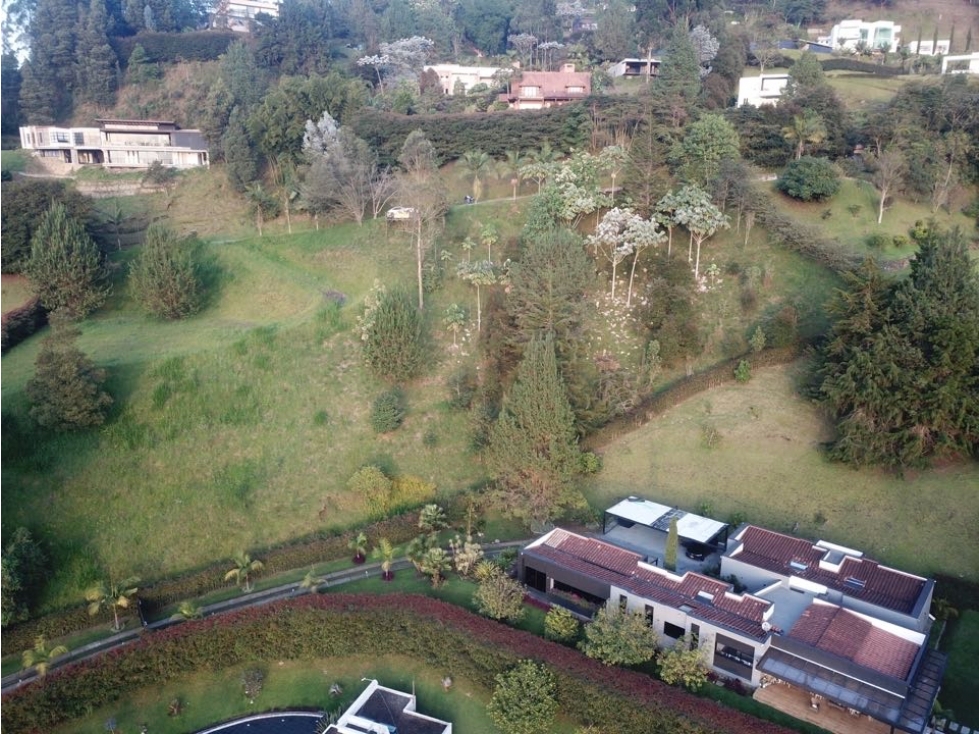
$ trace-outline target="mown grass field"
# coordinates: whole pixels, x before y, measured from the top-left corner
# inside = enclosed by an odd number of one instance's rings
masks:
[[[879,193],[869,182],[844,178],[839,192],[829,201],[809,203],[798,202],[773,190],[773,195],[779,197],[780,205],[798,219],[820,229],[826,237],[837,239],[855,252],[873,256],[883,260],[895,260],[909,257],[914,254],[913,243],[902,249],[889,247],[883,251],[869,248],[865,242],[869,234],[906,235],[915,222],[933,219],[946,228],[958,226],[967,234],[974,232],[974,223],[955,207],[949,213],[941,209],[933,211],[928,203],[916,203],[899,197],[885,210],[882,223],[877,225]]]
[[[602,509],[632,493],[695,512],[707,509],[709,514],[725,521],[735,515],[754,523],[807,537],[825,539],[865,551],[871,557],[898,568],[925,574],[938,571],[979,581],[979,546],[975,543],[979,517],[979,467],[975,463],[908,474],[904,479],[876,470],[856,470],[826,461],[819,446],[831,438],[831,429],[815,407],[797,397],[793,387],[801,365],[760,370],[749,382],[716,388],[686,402],[603,448],[604,468],[586,492],[593,507]],[[715,448],[705,447],[704,432],[709,425],[721,435]]]
[[[974,728],[979,722],[979,671],[975,662],[979,659],[979,610],[960,610],[960,617],[952,622],[950,638],[942,640],[942,647],[949,656],[946,674],[939,700],[944,708],[953,710],[955,720]]]
[[[85,718],[52,731],[61,734],[104,734],[107,720],[114,718],[120,732],[139,732],[142,725],[155,734],[186,734],[219,722],[269,710],[308,709],[328,711],[344,710],[367,685],[361,678],[376,679],[383,685],[407,692],[416,691],[419,713],[453,722],[454,729],[474,734],[495,734],[496,730],[485,709],[492,693],[456,677],[449,692],[442,689],[441,680],[446,673],[406,657],[391,656],[382,658],[346,657],[315,660],[264,661],[255,665],[215,672],[203,671],[176,682],[153,688],[94,712]],[[257,667],[266,674],[263,689],[252,705],[244,695],[241,679],[246,667]],[[183,711],[179,716],[169,716],[168,711],[172,699],[180,699]],[[344,691],[338,698],[331,697],[328,690],[335,681]],[[554,732],[567,731],[568,722],[555,722]]]

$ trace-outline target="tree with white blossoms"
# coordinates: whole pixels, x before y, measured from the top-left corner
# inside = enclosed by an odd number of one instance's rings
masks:
[[[380,91],[383,95],[384,89],[383,84],[383,80],[381,72],[382,67],[387,66],[390,62],[390,57],[383,54],[370,55],[359,58],[357,61],[357,66],[370,66],[374,68],[378,79],[378,83]]]
[[[716,56],[720,47],[720,43],[710,32],[708,28],[703,25],[698,25],[690,31],[690,40],[697,54],[700,67],[700,75],[701,79],[705,78],[711,71],[711,67],[710,63]]]
[[[631,244],[633,257],[628,286],[626,308],[631,307],[631,297],[633,293],[634,279],[639,256],[642,251],[650,247],[658,247],[665,241],[666,235],[660,228],[659,224],[654,218],[644,219],[637,215],[629,224],[627,230],[627,236]]]
[[[692,252],[688,251],[688,260],[694,260],[694,271],[695,279],[699,281],[699,267],[701,248],[703,242],[719,230],[730,226],[729,218],[713,203],[709,195],[701,189],[695,186],[685,186],[677,194],[679,203],[675,213],[676,221],[688,229],[691,237],[691,248],[695,243],[696,249],[696,258],[692,258]]]
[[[420,36],[415,36],[386,43],[381,43],[379,47],[380,54],[364,56],[357,60],[358,66],[372,66],[377,74],[380,92],[384,92],[382,69],[389,69],[414,72],[420,70],[435,46],[434,42],[427,38]]]
[[[570,158],[559,166],[554,173],[552,183],[561,200],[561,217],[573,227],[579,223],[582,217],[610,205],[610,197],[601,190],[601,175],[608,171],[613,162],[613,158],[593,155],[583,151],[572,151]]]
[[[617,265],[631,254],[633,258],[628,285],[626,308],[630,307],[636,267],[640,253],[649,247],[661,244],[667,238],[656,221],[644,219],[629,208],[620,208],[616,207],[608,211],[603,217],[596,229],[595,233],[588,238],[589,244],[612,264],[612,277],[611,298],[615,299],[616,273]]]
[[[547,41],[538,45],[537,50],[540,52],[541,56],[542,65],[545,71],[549,71],[553,58],[553,52],[565,47],[564,44],[556,41]]]
[[[533,51],[538,41],[537,37],[526,33],[508,35],[508,41],[514,48],[520,57],[522,63],[529,67],[532,65],[533,55]]]

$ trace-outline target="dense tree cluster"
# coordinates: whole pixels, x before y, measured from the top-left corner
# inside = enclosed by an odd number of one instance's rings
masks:
[[[889,284],[872,262],[852,276],[833,308],[837,318],[821,355],[819,392],[837,423],[838,435],[830,451],[833,457],[856,465],[877,464],[899,468],[923,466],[936,459],[979,453],[979,281],[960,232],[943,232],[933,225],[911,232],[918,247],[908,279]]]

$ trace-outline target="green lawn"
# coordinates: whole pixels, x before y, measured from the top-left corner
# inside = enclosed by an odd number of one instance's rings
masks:
[[[943,639],[942,647],[949,656],[948,664],[939,699],[944,708],[953,710],[956,721],[974,728],[979,724],[979,669],[976,664],[979,659],[979,610],[962,610],[958,619],[953,621],[949,637]]]
[[[445,673],[408,658],[392,656],[382,658],[350,657],[297,661],[267,661],[255,665],[265,673],[264,687],[253,705],[243,694],[241,679],[244,668],[235,668],[217,672],[200,672],[177,682],[153,688],[94,712],[85,718],[54,730],[66,734],[104,734],[107,720],[114,717],[121,732],[138,732],[144,723],[153,734],[185,734],[218,722],[272,709],[302,708],[329,711],[345,709],[367,685],[361,678],[375,678],[383,685],[407,692],[416,691],[419,712],[453,722],[455,730],[476,734],[495,734],[495,729],[485,710],[490,693],[463,680],[455,679],[449,692],[442,690],[441,681]],[[178,717],[167,715],[172,699],[179,699],[184,710]],[[329,688],[335,681],[341,685],[344,694],[337,698],[330,697]]]
[[[0,151],[0,166],[4,171],[21,172],[25,170],[30,156],[30,152],[22,149],[4,150]]]
[[[631,493],[696,512],[706,506],[712,516],[725,520],[736,514],[761,525],[814,538],[822,538],[866,551],[868,555],[894,567],[924,574],[939,571],[979,581],[979,549],[975,542],[975,530],[979,525],[979,467],[975,463],[913,473],[902,479],[873,469],[856,470],[826,461],[819,446],[831,438],[831,429],[814,406],[795,396],[794,381],[799,365],[758,370],[749,383],[719,387],[691,399],[604,448],[604,469],[589,485],[587,495],[593,507],[602,509]],[[713,449],[704,447],[704,427],[714,427],[722,438]]]
[[[927,203],[917,204],[905,199],[897,199],[892,206],[885,211],[881,225],[876,224],[879,199],[878,192],[870,183],[853,179],[845,179],[840,190],[829,202],[805,203],[795,201],[786,196],[773,192],[784,209],[798,219],[822,230],[823,236],[836,239],[862,255],[873,255],[879,259],[892,260],[909,257],[915,253],[912,244],[902,250],[892,248],[882,251],[869,249],[865,243],[867,235],[879,232],[888,235],[906,235],[917,220],[927,221],[932,218],[945,227],[960,226],[965,233],[973,232],[973,223],[963,214],[955,210],[950,214],[940,209],[933,212]],[[848,207],[860,207],[851,212]]]

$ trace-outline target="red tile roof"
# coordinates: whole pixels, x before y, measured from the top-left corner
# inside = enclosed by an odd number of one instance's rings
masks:
[[[806,644],[846,659],[864,667],[906,681],[919,649],[919,645],[875,626],[870,622],[855,614],[838,606],[814,602],[806,610],[789,631],[788,636]]]
[[[831,551],[818,547],[811,542],[750,525],[741,535],[742,549],[732,557],[742,562],[772,571],[784,576],[796,576],[817,583],[864,602],[906,614],[912,613],[926,584],[925,579],[882,566],[874,560],[847,556],[838,571],[820,568],[819,563]],[[863,582],[863,586],[845,583],[848,577]],[[789,566],[793,561],[806,566],[806,571]]]
[[[517,96],[522,97],[517,90],[523,87],[537,87],[541,90],[542,94],[534,98],[564,98],[570,96],[580,97],[590,93],[591,85],[591,74],[584,72],[560,71],[556,72],[529,72],[524,72],[519,80],[515,81],[513,86]],[[580,88],[584,90],[580,92],[568,92],[569,88]]]
[[[721,625],[757,639],[764,639],[768,633],[762,628],[763,614],[770,607],[770,602],[746,595],[729,594],[732,585],[697,573],[688,572],[678,579],[672,574],[639,566],[644,557],[600,540],[580,536],[558,528],[544,542],[527,549],[531,553],[558,563],[563,567],[616,586],[648,599],[676,608],[688,606],[692,616]],[[713,595],[712,601],[697,596],[700,592]]]

